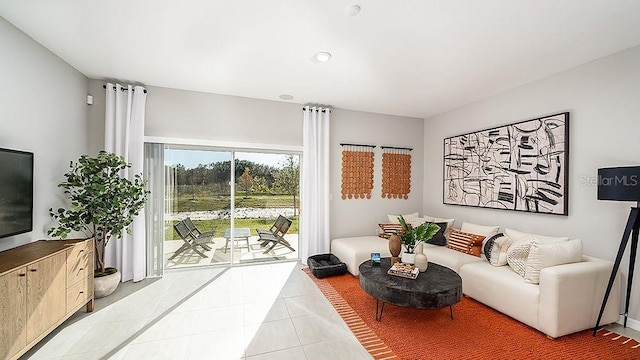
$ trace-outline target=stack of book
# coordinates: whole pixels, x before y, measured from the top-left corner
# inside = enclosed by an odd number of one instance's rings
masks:
[[[387,273],[391,275],[412,279],[416,279],[419,273],[419,269],[414,266],[415,265],[410,264],[400,263],[396,263],[391,266]]]

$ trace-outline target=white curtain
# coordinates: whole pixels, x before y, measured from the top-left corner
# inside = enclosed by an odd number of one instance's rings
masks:
[[[105,135],[105,150],[124,157],[126,161],[133,165],[124,175],[132,181],[135,174],[141,174],[143,170],[144,128],[146,97],[145,89],[140,86],[123,86],[119,84],[106,83]],[[107,266],[117,267],[121,272],[123,282],[128,280],[139,281],[146,277],[146,255],[145,218],[144,209],[131,225],[132,234],[130,235],[125,232],[121,238],[111,238],[106,252],[105,259]]]
[[[330,249],[330,227],[329,204],[330,189],[329,164],[330,109],[326,108],[305,106],[304,110],[303,125],[303,155],[302,178],[302,194],[301,199],[303,210],[301,222],[302,232],[301,260],[304,264],[309,256],[321,253],[328,253]]]

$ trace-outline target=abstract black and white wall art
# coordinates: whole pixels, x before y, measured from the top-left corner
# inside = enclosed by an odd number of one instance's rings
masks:
[[[568,215],[569,116],[566,112],[481,131],[450,137],[444,140],[444,204],[451,204],[551,214]]]

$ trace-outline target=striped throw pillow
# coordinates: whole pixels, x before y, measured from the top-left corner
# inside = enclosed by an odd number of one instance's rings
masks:
[[[449,239],[447,245],[448,248],[467,254],[475,256],[480,258],[482,243],[485,237],[486,236],[463,232],[459,230],[452,229],[449,235]]]
[[[389,224],[379,224],[380,230],[379,237],[387,239],[392,235],[402,233],[403,231],[402,225],[393,223]]]

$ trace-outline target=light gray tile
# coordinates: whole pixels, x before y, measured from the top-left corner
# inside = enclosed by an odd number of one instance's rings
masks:
[[[244,330],[246,349],[246,355],[250,356],[295,347],[301,345],[293,325],[290,319],[281,320],[264,323],[260,325],[246,325]]]
[[[122,360],[179,360],[184,359],[187,348],[189,344],[189,337],[181,337],[177,338],[174,338],[129,345],[122,358]]]
[[[311,315],[320,315],[333,316],[337,315],[333,307],[323,296],[311,295],[304,295],[302,296],[290,297],[284,298],[285,303],[291,317],[297,317]]]
[[[282,350],[266,353],[258,355],[247,357],[246,360],[305,360],[307,359],[303,350],[301,346],[288,349]]]
[[[191,336],[185,357],[186,360],[214,359],[235,360],[244,358],[245,351],[244,330],[243,326],[236,327],[218,331],[203,333]]]
[[[277,299],[273,301],[247,303],[243,305],[244,315],[244,325],[258,324],[264,322],[279,320],[289,318],[289,313],[283,299]]]
[[[86,333],[75,342],[67,352],[68,355],[79,353],[94,351],[100,349],[116,350],[127,345],[126,343],[134,339],[137,332],[147,325],[147,321],[140,319],[135,319],[129,321],[109,322],[93,325],[88,329]]]
[[[355,337],[346,337],[344,338],[336,339],[312,344],[304,345],[303,348],[308,360],[368,360],[373,359],[372,357],[357,340]]]
[[[195,318],[195,322],[193,323],[194,329],[194,333],[208,332],[213,331],[226,329],[241,326],[244,318],[242,305],[234,305],[232,306],[214,308],[197,311],[192,313]]]
[[[293,323],[301,343],[304,345],[319,342],[350,336],[353,334],[340,324],[321,316],[310,315],[310,316],[297,317],[291,319]]]
[[[159,340],[185,336],[192,335],[197,331],[194,325],[198,319],[196,314],[192,313],[172,313],[160,319],[156,323],[145,329],[143,333],[138,335],[131,343],[139,343]]]

